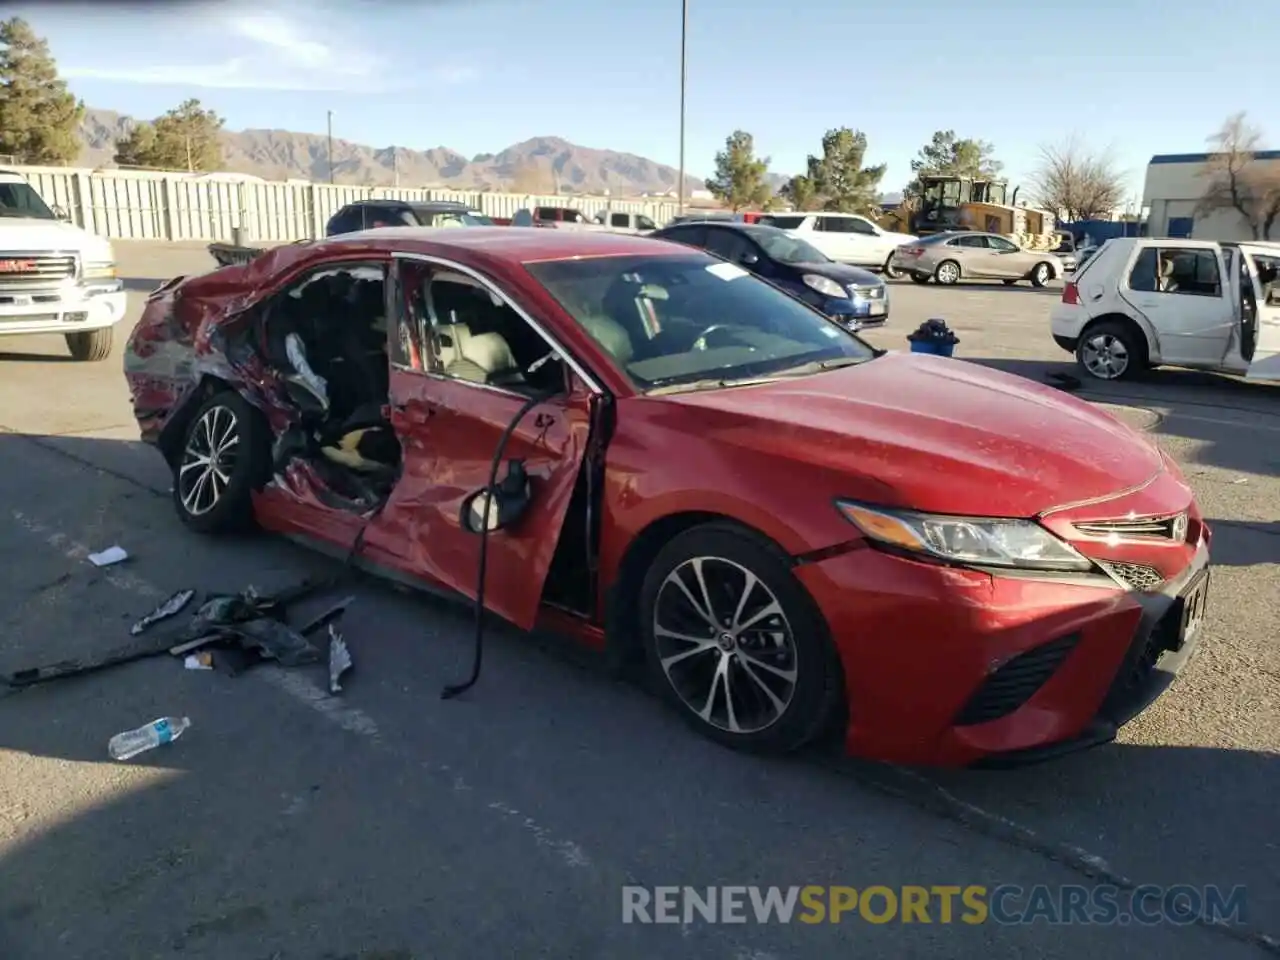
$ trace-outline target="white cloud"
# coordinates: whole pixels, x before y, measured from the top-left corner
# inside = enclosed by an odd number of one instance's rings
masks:
[[[230,33],[237,44],[246,48],[237,56],[221,61],[198,63],[176,63],[128,67],[68,66],[60,72],[70,79],[91,79],[135,84],[185,86],[202,88],[368,93],[433,85],[457,85],[473,81],[478,74],[474,68],[462,66],[440,68],[414,76],[360,53],[344,38],[341,53],[319,39],[305,34],[295,22],[280,13],[240,10],[221,14],[207,29]]]

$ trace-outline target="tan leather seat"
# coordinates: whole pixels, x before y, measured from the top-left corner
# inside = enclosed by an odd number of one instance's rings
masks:
[[[1175,262],[1173,258],[1165,258],[1160,261],[1160,272],[1157,284],[1157,289],[1161,292],[1177,292],[1177,284],[1173,279],[1173,274],[1175,270]]]

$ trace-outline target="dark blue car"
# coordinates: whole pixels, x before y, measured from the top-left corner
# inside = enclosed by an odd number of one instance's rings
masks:
[[[668,240],[703,249],[734,263],[809,303],[830,317],[844,321],[849,330],[857,330],[883,325],[889,315],[888,289],[880,277],[866,270],[835,262],[809,243],[770,226],[722,221],[703,221],[670,226],[649,234],[652,238]]]

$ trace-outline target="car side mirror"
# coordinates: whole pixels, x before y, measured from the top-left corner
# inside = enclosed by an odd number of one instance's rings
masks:
[[[61,205],[56,205],[52,208],[52,212],[57,220],[67,222],[71,221],[70,213]]]
[[[524,514],[531,500],[531,485],[522,460],[510,460],[506,477],[493,487],[477,490],[464,499],[460,513],[460,524],[469,532],[478,535],[487,531],[491,532],[511,526]]]
[[[749,252],[742,255],[739,259],[740,263],[745,266],[752,266],[758,264],[760,260],[759,256]]]

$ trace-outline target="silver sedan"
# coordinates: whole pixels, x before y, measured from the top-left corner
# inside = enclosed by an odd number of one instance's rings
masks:
[[[970,231],[933,234],[898,247],[891,258],[891,265],[907,273],[918,283],[926,283],[932,279],[943,285],[953,285],[963,279],[982,280],[1000,280],[1010,286],[1024,279],[1037,287],[1043,287],[1052,280],[1062,278],[1068,272],[1062,260],[1052,252],[1024,248],[997,234]]]

